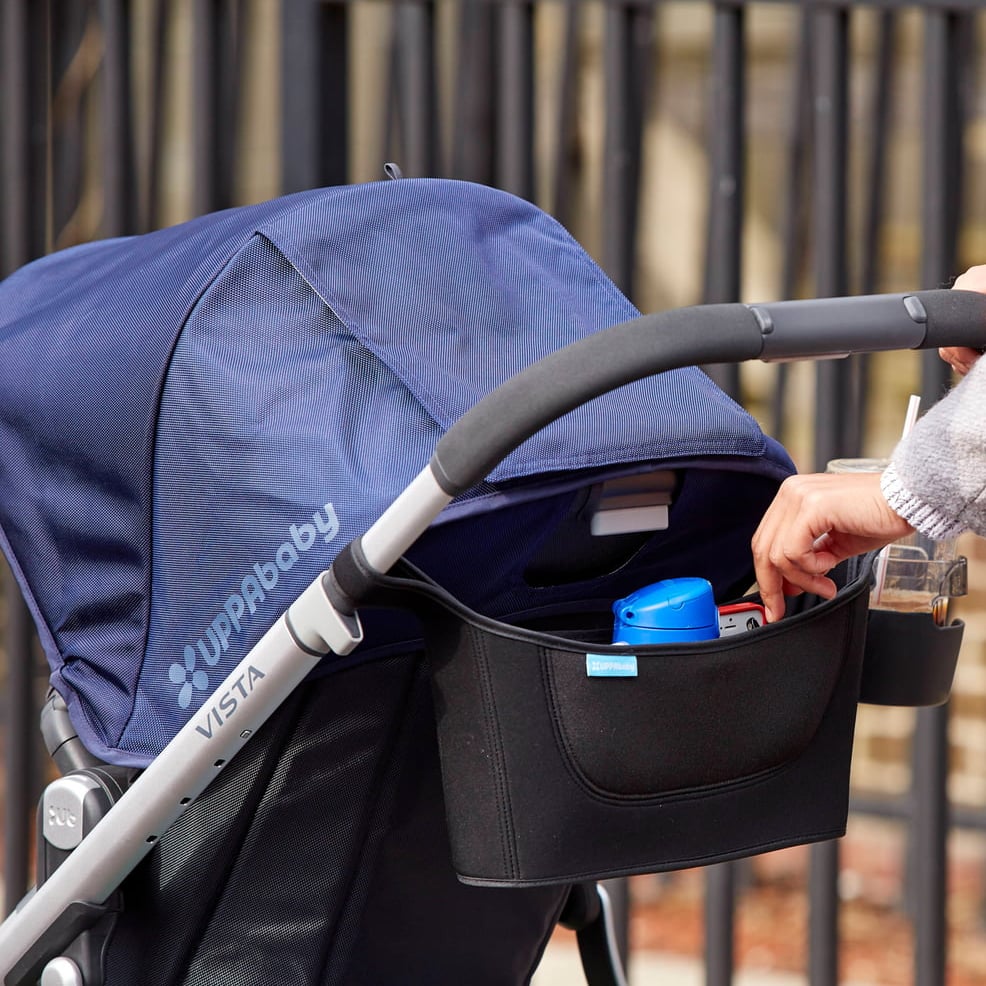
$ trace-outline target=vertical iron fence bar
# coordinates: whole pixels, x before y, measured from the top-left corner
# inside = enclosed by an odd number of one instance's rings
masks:
[[[848,12],[843,8],[819,8],[814,13],[815,48],[813,52],[814,202],[816,293],[820,296],[845,294],[847,287],[846,243],[848,128],[847,48],[848,34]],[[839,846],[834,840],[811,847],[809,938],[809,980],[812,986],[836,986],[838,979],[838,892]],[[822,361],[816,369],[817,386],[815,440],[816,468],[824,468],[826,461],[836,456],[855,454],[845,443],[848,422],[845,410],[849,395],[849,378],[843,362]]]
[[[325,3],[321,9],[319,21],[319,43],[323,54],[320,73],[315,83],[321,94],[319,129],[320,185],[344,184],[349,178],[349,35],[349,3]]]
[[[49,110],[47,65],[48,5],[20,0],[9,0],[0,7],[0,87],[4,107],[0,137],[0,169],[5,206],[0,244],[0,277],[4,276],[45,251],[45,166],[44,151]],[[11,912],[27,888],[32,876],[29,864],[33,814],[39,787],[36,752],[38,744],[37,707],[34,692],[34,663],[29,614],[8,566],[0,564],[6,618],[3,646],[7,669],[4,766],[5,794],[3,816],[4,846],[4,916]],[[35,52],[33,72],[29,53]]]
[[[885,192],[887,184],[885,180],[891,104],[895,73],[894,46],[896,30],[896,12],[890,9],[879,12],[877,27],[877,47],[874,60],[874,87],[871,122],[868,131],[871,135],[869,156],[864,181],[866,199],[861,238],[859,293],[865,295],[878,292],[882,256],[880,233],[883,225],[886,202]],[[870,375],[872,371],[872,360],[868,355],[855,357],[856,369],[858,429],[861,441],[863,426],[867,416]]]
[[[947,279],[955,265],[961,170],[961,123],[957,33],[961,19],[945,9],[924,11],[924,65],[922,125],[924,131],[922,173],[922,283],[936,287]],[[947,963],[947,841],[950,822],[947,789],[949,704],[940,707],[918,710],[913,743],[913,773],[912,794],[914,806],[911,855],[914,878],[914,953],[915,986],[943,986]],[[926,407],[938,400],[948,383],[948,368],[933,352],[922,356],[922,400]]]
[[[139,228],[142,232],[157,228],[159,224],[161,166],[164,107],[164,90],[167,30],[169,21],[167,16],[168,6],[165,0],[151,0],[149,18],[152,25],[149,54],[150,66],[149,70],[150,86],[146,141],[146,158],[142,161],[140,171],[143,180],[139,187]]]
[[[35,679],[30,619],[16,583],[8,568],[3,565],[3,594],[6,601],[6,617],[5,646],[7,657],[7,726],[5,767],[6,775],[6,795],[4,811],[5,847],[4,874],[5,914],[9,914],[27,889],[33,875],[29,864],[33,815],[32,808],[38,797],[38,758],[36,754],[38,743],[37,703],[34,692]]]
[[[434,0],[400,0],[395,12],[396,24],[397,95],[400,117],[403,154],[399,162],[407,175],[414,177],[436,176],[438,136],[435,90]]]
[[[705,871],[705,986],[728,986],[733,980],[735,961],[735,910],[738,868],[736,864],[727,862],[707,867]]]
[[[219,7],[216,35],[218,49],[216,59],[218,70],[216,98],[217,115],[216,124],[216,208],[226,208],[235,204],[236,163],[238,158],[238,140],[241,121],[240,114],[247,7],[245,0],[226,0]]]
[[[28,0],[9,0],[0,7],[0,92],[3,104],[0,139],[0,171],[4,204],[0,234],[0,278],[26,263],[41,248],[37,237],[32,235],[31,203],[42,199],[35,186],[36,176],[43,169],[33,167],[31,131],[32,105],[28,53],[45,50],[40,45],[32,44]],[[3,817],[4,845],[4,917],[12,911],[29,884],[30,805],[34,802],[33,745],[28,738],[35,733],[31,645],[23,629],[29,620],[20,593],[6,566],[1,566],[6,618],[3,646],[7,677],[4,726],[4,750],[5,793]]]
[[[628,10],[621,5],[613,4],[606,7],[604,53],[605,117],[603,194],[602,207],[603,240],[602,253],[603,265],[614,282],[626,293],[631,282],[630,260],[632,236],[627,229],[629,219],[628,188],[630,157],[628,145],[630,137],[629,104],[630,99]]]
[[[725,303],[739,300],[741,290],[743,209],[744,199],[745,95],[744,31],[744,8],[731,3],[717,3],[714,13],[711,126],[710,131],[710,186],[703,298],[704,303]],[[727,393],[738,399],[740,392],[740,369],[738,364],[725,364],[707,368],[710,375]]]
[[[281,0],[281,157],[282,193],[289,193],[326,185],[345,183],[349,174],[348,77],[349,54],[348,31],[348,4],[326,3],[321,0]]]
[[[809,925],[809,983],[813,986],[835,986],[838,982],[839,929],[839,910],[838,877],[840,862],[839,844],[834,840],[813,845],[810,852]]]
[[[632,298],[638,211],[640,164],[646,88],[649,72],[653,12],[650,8],[623,3],[611,3],[605,9],[604,70],[605,88],[605,117],[602,212],[603,266],[621,290]]]
[[[922,281],[925,287],[940,287],[955,271],[961,179],[962,91],[959,80],[960,46],[959,26],[967,22],[961,16],[945,10],[929,9],[924,13],[924,68],[922,118],[923,140],[922,185]],[[922,355],[926,407],[937,400],[948,386],[950,369],[932,351]]]
[[[704,303],[725,303],[739,300],[741,289],[743,204],[744,200],[745,100],[744,11],[741,6],[718,2],[715,8],[713,45],[709,207],[703,297]],[[733,979],[735,955],[736,864],[728,862],[709,867],[705,870],[705,973],[707,986],[729,986]],[[740,393],[740,370],[737,364],[709,366],[706,371],[728,393],[738,400]]]
[[[861,294],[877,293],[882,253],[880,239],[886,204],[886,170],[892,98],[896,78],[894,52],[897,18],[896,10],[889,9],[879,12],[877,48],[874,69],[874,93],[870,131],[873,136],[865,181],[867,196],[862,242],[861,272],[859,289]]]
[[[30,135],[30,102],[28,56],[30,50],[28,0],[7,0],[0,7],[0,93],[2,97],[3,114],[0,118],[0,173],[2,180],[3,213],[0,234],[0,277],[5,276],[24,264],[31,256],[31,228],[30,203],[36,199],[31,190],[33,172]]]
[[[917,710],[913,747],[913,830],[914,847],[913,862],[915,883],[914,904],[914,986],[944,986],[947,960],[947,841],[950,822],[947,790],[949,703],[944,706]]]
[[[117,236],[134,231],[133,153],[130,70],[129,62],[130,42],[130,12],[128,0],[99,0],[104,43],[102,88],[103,93],[102,164],[103,206],[102,236]]]
[[[493,139],[495,112],[495,101],[491,81],[494,73],[493,6],[485,3],[468,3],[461,6],[459,13],[452,157],[452,174],[458,178],[490,184],[494,182],[493,159]]]
[[[497,187],[531,200],[534,194],[533,19],[533,9],[529,0],[510,0],[501,5],[499,12],[499,52],[498,73],[496,177]]]
[[[783,246],[780,297],[787,299],[796,297],[805,256],[805,234],[808,220],[806,204],[810,198],[805,194],[807,150],[812,142],[811,81],[812,77],[813,15],[810,9],[802,8],[799,15],[798,39],[792,66],[792,96],[789,108],[789,149],[781,226],[781,241]],[[772,433],[783,442],[787,432],[785,409],[789,368],[787,363],[777,364],[771,415]]]
[[[72,223],[78,219],[84,180],[84,146],[86,130],[86,104],[88,47],[91,43],[87,30],[93,9],[89,1],[84,3],[62,6],[50,21],[51,122],[50,145],[51,166],[48,246],[53,249],[73,245],[77,242]]]
[[[552,165],[553,189],[552,214],[564,225],[570,225],[572,195],[573,159],[577,153],[576,140],[579,90],[579,53],[580,3],[565,4],[564,13],[563,45],[558,97],[558,112],[556,126],[557,139],[554,161]]]
[[[319,88],[322,53],[320,49],[321,0],[281,0],[281,157],[282,193],[290,193],[319,186],[322,171],[321,152],[321,109],[323,96]]]
[[[196,0],[193,9],[193,90],[195,94],[193,110],[193,153],[194,157],[193,210],[198,214],[234,205],[234,192],[238,114],[245,7],[241,0]]]
[[[4,276],[43,253],[48,239],[47,196],[48,161],[46,154],[51,104],[51,83],[48,65],[50,20],[49,3],[9,0],[0,6],[0,88],[4,108],[0,138],[0,168],[5,205],[0,243],[0,276]],[[7,667],[4,771],[6,791],[3,813],[4,851],[4,915],[11,912],[31,880],[29,857],[40,781],[37,768],[39,737],[34,681],[33,633],[28,612],[10,570],[0,564],[6,620],[3,644]]]
[[[632,299],[638,222],[639,188],[643,131],[652,57],[653,12],[651,8],[632,3],[610,3],[605,10],[604,63],[605,107],[602,215],[602,250],[603,266],[620,289]],[[617,944],[625,968],[629,957],[629,884],[624,880],[606,882],[620,920],[617,926]]]
[[[317,82],[322,94],[321,115],[321,140],[320,149],[322,185],[341,185],[349,179],[349,6],[344,3],[330,3],[322,7],[320,22],[321,27],[322,69]]]
[[[384,106],[379,116],[378,124],[385,161],[399,165],[399,149],[396,145],[399,140],[399,114],[396,108],[398,96],[398,81],[396,72],[397,56],[397,43],[394,7],[390,6],[388,14],[385,69],[385,79],[383,91]]]
[[[218,131],[221,114],[219,104],[221,52],[218,21],[218,0],[192,0],[192,149],[193,165],[192,188],[192,211],[196,216],[219,208],[221,179],[219,171]]]
[[[848,123],[847,47],[848,41],[848,12],[842,8],[817,8],[814,13],[815,46],[813,54],[814,144],[814,205],[816,294],[823,297],[847,294],[846,230],[847,196]],[[856,454],[850,434],[851,416],[847,412],[851,396],[849,373],[845,361],[820,361],[816,369],[817,397],[815,440],[816,467],[822,468],[830,458]]]

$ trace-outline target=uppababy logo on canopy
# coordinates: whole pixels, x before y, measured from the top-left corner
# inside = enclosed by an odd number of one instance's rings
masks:
[[[209,667],[215,667],[235,636],[241,632],[243,620],[253,615],[278,584],[282,573],[290,571],[302,555],[314,546],[320,534],[325,543],[331,542],[339,532],[339,522],[332,503],[326,503],[323,508],[312,515],[311,522],[291,525],[286,539],[277,548],[272,559],[255,562],[240,581],[239,591],[230,595],[207,629],[205,636],[184,647],[183,663],[172,663],[169,669],[169,678],[179,689],[177,701],[182,709],[190,707],[195,690],[206,693],[209,689],[209,672],[199,666],[199,658]]]

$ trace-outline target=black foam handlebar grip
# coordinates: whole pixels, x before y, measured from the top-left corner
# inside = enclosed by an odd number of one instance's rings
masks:
[[[912,296],[917,298],[927,313],[927,327],[926,336],[921,348],[932,348],[962,346],[982,351],[986,350],[986,295],[974,291],[940,289],[916,292]]]

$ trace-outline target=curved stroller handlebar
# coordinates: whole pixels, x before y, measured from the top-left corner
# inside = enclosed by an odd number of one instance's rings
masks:
[[[555,419],[594,398],[638,379],[677,367],[707,363],[837,357],[857,353],[950,346],[986,347],[986,295],[975,292],[938,289],[917,292],[756,304],[698,306],[643,316],[615,325],[546,356],[504,383],[463,415],[439,441],[429,465],[362,538],[348,546],[336,560],[328,589],[337,607],[350,613],[370,588],[374,573],[384,573],[414,542],[449,501],[482,480],[506,455]]]

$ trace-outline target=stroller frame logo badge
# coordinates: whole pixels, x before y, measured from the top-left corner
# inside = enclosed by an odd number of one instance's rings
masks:
[[[241,702],[249,697],[254,688],[255,682],[266,677],[263,672],[251,665],[245,675],[240,675],[229,690],[224,693],[212,706],[202,723],[196,726],[196,731],[209,740],[213,739],[215,727],[221,728],[236,712]]]
[[[190,707],[196,692],[207,693],[210,688],[209,671],[200,667],[199,658],[210,668],[215,667],[234,639],[243,629],[242,621],[255,613],[279,583],[281,574],[293,568],[301,556],[315,545],[319,535],[326,544],[332,541],[339,533],[339,521],[333,505],[330,501],[311,516],[311,522],[290,525],[287,538],[278,547],[272,560],[255,562],[241,579],[238,592],[231,593],[202,636],[193,644],[185,644],[182,662],[173,662],[168,669],[169,680],[178,687],[177,703],[182,710]]]

